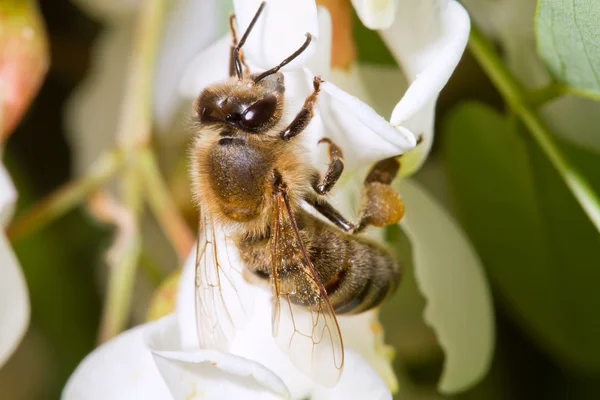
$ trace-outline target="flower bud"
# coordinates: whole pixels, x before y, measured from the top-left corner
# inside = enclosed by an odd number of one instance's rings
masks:
[[[48,48],[45,30],[38,9],[37,4],[33,1],[3,0],[0,4],[0,143],[4,142],[19,122],[40,87],[48,67]]]

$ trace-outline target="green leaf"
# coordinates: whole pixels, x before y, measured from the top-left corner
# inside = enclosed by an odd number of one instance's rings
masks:
[[[556,79],[580,90],[600,93],[600,29],[600,3],[596,0],[538,0],[536,20],[536,32],[538,48],[538,52]]]
[[[444,147],[449,174],[458,212],[467,232],[482,258],[488,272],[501,297],[518,322],[535,340],[560,362],[570,367],[596,372],[600,371],[600,298],[596,293],[600,279],[600,235],[549,161],[516,121],[507,119],[488,107],[480,104],[467,104],[453,111],[445,124],[446,133]],[[579,170],[588,175],[591,183],[596,189],[600,188],[600,155],[562,143],[561,147]]]

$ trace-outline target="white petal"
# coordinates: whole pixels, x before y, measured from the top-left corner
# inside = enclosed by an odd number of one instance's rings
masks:
[[[231,38],[229,35],[225,35],[194,57],[187,67],[180,82],[179,89],[180,94],[189,99],[195,99],[204,88],[210,84],[224,80],[228,77],[229,69],[229,61]]]
[[[224,80],[228,77],[231,39],[230,34],[226,34],[195,56],[188,65],[179,86],[179,94],[189,99],[195,99],[203,88],[211,84]],[[308,64],[315,74],[327,79],[330,69],[331,47],[331,19],[326,7],[319,7],[318,14],[319,29],[322,36],[316,44],[314,56],[310,59]],[[313,85],[304,85],[306,80],[303,74],[294,74],[295,71],[288,71],[293,75],[301,76],[302,84],[302,91],[296,94],[301,100],[297,103],[301,106],[305,96],[309,94]],[[294,83],[295,77],[286,74],[286,102],[290,95],[290,90]],[[256,65],[252,64],[252,60],[246,60],[255,71]]]
[[[10,176],[8,172],[2,163],[0,158],[0,228],[4,229],[12,217],[17,199],[17,193]]]
[[[362,356],[367,362],[381,377],[389,388],[395,393],[398,389],[398,383],[391,364],[392,360],[391,356],[392,350],[384,344],[383,337],[383,328],[378,319],[377,310],[373,310],[354,316],[338,316],[338,320],[341,329],[344,333],[344,343],[346,347],[351,349]]]
[[[203,281],[199,283],[198,298],[202,303],[202,307],[198,313],[200,319],[196,325],[196,249],[190,252],[183,269],[178,290],[176,307],[181,331],[181,340],[184,349],[211,348],[228,351],[238,330],[246,326],[253,314],[254,302],[254,297],[257,290],[256,286],[247,284],[243,276],[243,267],[239,259],[235,245],[228,235],[217,224],[212,229],[207,229],[206,242],[215,246],[208,245],[202,257],[208,262],[197,265]]]
[[[269,69],[278,64],[297,50],[305,41],[307,32],[313,34],[314,42],[300,56],[283,69],[285,71],[305,64],[315,51],[315,43],[319,37],[317,11],[315,0],[269,0],[261,16],[257,22],[244,47],[245,56],[255,65],[262,69]],[[240,38],[259,7],[261,0],[234,0],[235,13],[238,20],[238,35]]]
[[[236,354],[259,362],[277,373],[289,388],[293,398],[305,398],[313,393],[340,393],[341,398],[354,390],[358,386],[372,389],[374,394],[381,393],[389,393],[389,389],[383,380],[377,373],[374,366],[361,357],[371,357],[374,349],[368,345],[370,338],[363,338],[368,344],[362,343],[357,349],[351,347],[358,344],[357,338],[349,332],[365,320],[361,317],[346,317],[342,329],[342,337],[350,339],[345,348],[345,358],[344,371],[340,381],[332,392],[316,384],[309,378],[294,367],[286,354],[282,352],[271,335],[271,303],[270,294],[260,290],[257,294],[254,317],[245,329],[239,332],[232,347],[232,352]],[[361,371],[365,373],[355,374],[355,371]],[[350,322],[351,318],[356,318],[356,321]],[[357,393],[367,393],[358,391]]]
[[[275,371],[288,387],[293,398],[303,398],[309,395],[315,384],[310,378],[299,371],[291,362],[287,355],[281,351],[273,337],[271,328],[272,324],[271,313],[271,294],[256,287],[255,307],[252,320],[243,330],[239,331],[231,349],[232,353],[250,359],[254,360]]]
[[[28,324],[30,313],[28,294],[26,284],[17,260],[13,252],[7,239],[0,230],[0,346],[0,366],[2,366],[16,348],[21,340],[26,330]]]
[[[144,343],[144,335],[145,329],[164,322],[158,321],[139,326],[123,333],[102,345],[86,357],[71,376],[62,394],[62,400],[103,400],[107,399],[116,400],[124,400],[139,399],[150,400],[154,399],[161,400],[172,398],[169,391],[159,372],[156,367],[151,353]]]
[[[24,335],[29,321],[30,309],[27,288],[17,260],[3,231],[11,216],[16,200],[16,191],[5,168],[0,161],[0,368],[15,349]]]
[[[331,67],[332,26],[331,15],[325,6],[319,6],[318,11],[319,41],[317,41],[314,54],[307,63],[306,67],[316,75],[320,76],[323,80],[328,80]]]
[[[434,329],[446,356],[444,369],[439,385],[440,392],[450,393],[465,389],[474,385],[485,375],[490,367],[494,345],[494,322],[490,291],[479,259],[474,249],[462,231],[448,214],[416,183],[408,178],[400,182],[398,189],[406,206],[406,214],[401,223],[412,244],[416,279],[420,289],[427,300],[425,319]]]
[[[398,0],[352,0],[352,3],[360,19],[365,26],[371,29],[384,29],[389,27],[392,23],[396,14]]]
[[[166,19],[162,42],[157,58],[153,102],[154,113],[159,129],[164,131],[171,125],[173,116],[176,110],[180,106],[178,88],[179,83],[186,67],[196,53],[216,40],[221,32],[221,27],[226,24],[227,17],[220,1],[216,0],[180,0],[171,5]]]
[[[66,111],[67,131],[71,143],[75,171],[80,174],[84,173],[87,169],[105,149],[114,146],[121,102],[124,94],[126,76],[128,65],[135,18],[129,18],[109,25],[97,40],[92,55],[93,62],[92,67],[86,79],[76,90],[69,100]]]
[[[418,135],[422,135],[423,141],[414,151],[406,155],[405,160],[409,162],[411,168],[402,167],[401,174],[411,173],[421,165],[429,151],[433,140],[433,120],[435,103],[440,92],[447,82],[459,61],[467,44],[470,27],[469,16],[463,7],[454,0],[406,0],[399,6],[393,26],[381,32],[382,37],[403,69],[410,84],[408,89],[392,113],[390,121],[396,127],[403,126]]]
[[[176,313],[178,320],[181,347],[185,349],[195,349],[199,348],[198,339],[198,335],[196,323],[195,292],[195,271],[196,245],[188,256],[183,267],[176,293]]]
[[[236,282],[238,290],[246,292],[253,291],[254,311],[251,319],[245,327],[237,331],[230,348],[231,354],[250,360],[256,361],[277,374],[288,388],[292,398],[304,398],[312,393],[316,386],[314,382],[295,367],[286,354],[282,352],[273,338],[271,331],[271,295],[269,291],[248,283],[244,280]],[[197,332],[195,322],[194,291],[194,264],[187,262],[183,271],[177,297],[177,318],[180,330],[181,347],[191,351],[195,343],[197,348]],[[356,351],[369,360],[378,360],[377,356],[373,357],[375,346],[369,346],[377,338],[363,338],[364,343]],[[357,366],[352,364],[358,363],[369,364],[359,357],[346,359],[345,368],[351,370],[355,368],[362,370],[365,366]],[[362,316],[356,319],[356,323],[349,321],[354,317],[346,317],[344,323],[345,329],[354,329],[356,324],[360,324],[365,320]],[[346,347],[347,354],[352,351],[351,346],[361,340],[348,332],[350,342]],[[365,377],[363,383],[368,386],[373,380],[369,377]],[[193,254],[188,257],[188,261],[196,258]],[[379,360],[374,367],[380,369]],[[346,338],[346,331],[342,331],[342,335]]]
[[[252,318],[244,329],[237,330],[230,346],[231,353],[257,362],[275,371],[288,387],[293,398],[301,397],[309,393],[313,385],[312,381],[297,370],[280,350],[273,338],[271,332],[271,298],[269,293],[242,280],[236,281],[237,290],[247,293],[251,292],[254,304]],[[176,311],[182,348],[190,350],[198,348],[198,332],[196,326],[196,316],[194,295],[195,259],[195,249],[188,257],[182,273],[177,295]],[[233,300],[226,298],[226,303]]]
[[[415,135],[407,129],[401,126],[395,127],[378,114],[368,105],[357,98],[340,89],[330,82],[324,82],[317,107],[326,130],[325,134],[341,146],[345,156],[345,161],[349,170],[389,157],[402,154],[416,145]],[[306,71],[310,76],[310,71]]]
[[[350,400],[354,399],[358,400],[367,399],[377,400],[392,399],[392,395],[389,389],[383,380],[371,366],[356,353],[351,350],[347,350],[345,357],[345,365],[344,372],[337,386],[333,388],[328,388],[318,387],[310,398],[313,400]]]
[[[288,398],[289,394],[285,385],[278,376],[257,362],[237,356],[219,351],[210,349],[191,351],[182,351],[178,343],[180,335],[176,317],[172,315],[162,319],[148,330],[146,339],[157,366],[170,389],[174,399],[187,399],[196,396],[207,399],[275,399]]]

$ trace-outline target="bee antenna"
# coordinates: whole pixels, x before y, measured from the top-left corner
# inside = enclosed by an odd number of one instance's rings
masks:
[[[306,35],[306,39],[302,46],[299,48],[291,55],[285,59],[278,65],[264,72],[254,79],[254,82],[257,83],[264,78],[277,72],[284,66],[288,64],[306,50],[311,42],[312,38],[311,34],[307,32]]]
[[[236,73],[239,79],[243,78],[242,77],[242,70],[241,63],[239,55],[240,50],[245,43],[250,32],[251,32],[259,17],[266,5],[266,1],[263,1],[259,7],[247,28],[237,45],[234,49],[233,52]]]

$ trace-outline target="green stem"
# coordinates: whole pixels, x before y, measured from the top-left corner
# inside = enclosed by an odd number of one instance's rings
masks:
[[[546,86],[539,89],[533,90],[528,93],[528,103],[532,105],[532,107],[538,108],[562,96],[567,93],[568,87],[560,83],[552,82]]]
[[[553,139],[550,130],[535,110],[531,103],[526,101],[532,97],[526,89],[508,69],[490,42],[477,27],[473,25],[469,42],[469,47],[472,53],[489,77],[508,105],[523,122],[528,130],[562,177],[580,204],[596,227],[600,230],[600,201],[589,183],[570,163],[560,150]]]
[[[141,251],[141,238],[138,226],[138,219],[139,215],[131,214],[131,221],[129,221],[129,227],[130,231],[123,234],[123,242],[118,244],[118,252],[112,253],[112,258],[109,262],[109,276],[103,312],[101,319],[98,341],[102,343],[117,335],[126,327],[132,306],[131,301],[137,268]],[[136,187],[137,192],[140,193],[141,187]],[[110,250],[116,250],[115,246]]]
[[[179,212],[169,193],[169,189],[161,177],[161,172],[155,158],[149,149],[140,154],[140,172],[144,180],[146,195],[151,209],[162,229],[173,247],[177,251],[180,261],[184,260],[192,248],[194,241],[194,237],[187,224]]]
[[[149,140],[151,124],[151,101],[154,63],[162,29],[162,19],[166,0],[149,0],[144,2],[136,28],[130,66],[120,122],[117,134],[118,144],[128,156],[135,159],[136,163],[127,170],[121,184],[123,206],[131,213],[132,219],[125,245],[119,247],[120,253],[116,255],[109,274],[105,306],[103,313],[99,335],[100,341],[105,341],[116,335],[124,329],[130,314],[134,283],[141,250],[141,239],[139,231],[139,216],[143,208],[142,193],[142,184],[139,166],[139,160],[136,151],[140,145],[144,146]]]
[[[532,106],[537,107],[541,106],[563,95],[569,95],[586,98],[591,100],[600,101],[600,94],[595,92],[588,91],[557,82],[553,82],[548,85],[540,89],[534,90],[529,93],[529,102]]]
[[[149,282],[153,287],[158,288],[163,281],[168,277],[168,274],[163,271],[160,264],[153,256],[148,248],[147,249],[146,243],[144,243],[141,250],[140,259],[140,263],[141,269],[145,274]]]
[[[600,93],[578,88],[566,85],[561,85],[564,86],[564,93],[567,94],[580,97],[587,98],[591,100],[598,101],[600,101]]]
[[[44,199],[27,211],[21,216],[17,217],[7,228],[7,235],[13,242],[40,229],[52,221],[63,215],[70,209],[78,204],[95,190],[100,187],[113,177],[116,172],[123,166],[125,160],[121,151],[117,150],[104,153],[94,164],[88,174],[74,181],[68,183]]]
[[[130,62],[131,67],[128,74],[121,118],[117,134],[117,139],[121,147],[132,150],[137,146],[146,144],[149,140],[152,121],[151,113],[154,66],[162,31],[162,19],[164,12],[166,0],[146,0],[135,32],[134,46]]]

